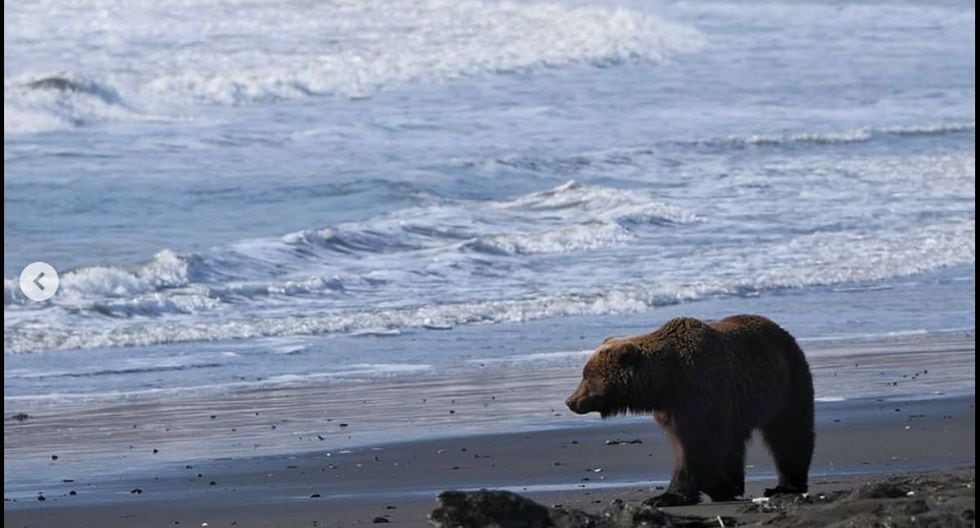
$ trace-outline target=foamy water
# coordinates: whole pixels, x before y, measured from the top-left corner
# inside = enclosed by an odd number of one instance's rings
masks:
[[[975,164],[974,6],[966,2],[850,4],[705,2],[615,3],[404,0],[389,2],[51,2],[5,5],[5,221],[4,308],[5,398],[13,403],[62,398],[99,400],[275,384],[405,377],[483,363],[527,367],[577,360],[603,334],[650,330],[668,314],[714,317],[730,312],[763,311],[807,339],[971,327],[974,318]],[[44,259],[61,271],[61,290],[51,302],[31,303],[16,288],[21,266]],[[534,342],[534,327],[572,333],[583,323],[589,330],[548,343],[503,342],[501,328]]]
[[[415,83],[438,84],[469,76],[524,71],[578,64],[612,64],[627,60],[663,61],[677,53],[700,49],[705,41],[695,28],[666,21],[656,15],[625,9],[540,3],[419,0],[323,3],[287,2],[268,4],[225,0],[210,2],[79,2],[10,6],[5,25],[5,58],[13,63],[5,67],[4,133],[35,133],[109,121],[189,119],[194,104],[242,105],[327,95],[361,97]],[[91,53],[82,43],[98,45],[102,53]],[[140,53],[130,53],[134,42],[141,43]],[[47,35],[43,46],[34,44],[39,35]],[[262,42],[258,49],[245,45],[249,42]],[[61,83],[43,83],[45,79],[65,80]],[[36,63],[39,52],[45,60]],[[108,65],[106,54],[115,59]]]

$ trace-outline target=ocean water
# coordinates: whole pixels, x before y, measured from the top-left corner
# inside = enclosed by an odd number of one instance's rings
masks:
[[[777,320],[804,340],[927,333],[975,327],[975,8],[973,2],[815,1],[516,2],[421,0],[311,2],[52,1],[4,4],[4,394],[7,407],[51,402],[159,398],[186,391],[371,379],[448,372],[472,363],[524,359],[520,369],[581,353],[606,333],[650,330],[668,317],[760,311]],[[61,271],[61,289],[51,302],[31,303],[16,288],[20,268],[39,259]]]

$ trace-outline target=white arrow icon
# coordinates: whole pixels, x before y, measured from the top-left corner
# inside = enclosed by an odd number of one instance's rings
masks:
[[[54,296],[57,291],[60,284],[60,279],[55,269],[50,265],[44,262],[34,262],[25,267],[21,273],[19,279],[19,285],[21,290],[25,296],[34,301],[44,301],[49,299]]]

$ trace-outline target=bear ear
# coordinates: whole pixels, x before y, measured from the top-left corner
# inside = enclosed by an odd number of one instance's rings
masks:
[[[606,344],[618,338],[614,336],[608,336],[603,340],[601,344]]]
[[[623,343],[619,349],[618,361],[622,366],[632,367],[638,366],[642,362],[643,356],[643,351],[639,346],[634,343]]]

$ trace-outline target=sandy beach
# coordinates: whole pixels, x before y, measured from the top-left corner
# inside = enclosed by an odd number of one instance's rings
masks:
[[[975,527],[976,210],[976,1],[498,0],[46,0],[4,3],[4,523],[19,528],[347,527],[380,524],[410,527],[602,528],[735,526],[873,528]],[[775,464],[759,432],[750,441],[741,500],[654,510],[643,502],[663,492],[676,467],[670,437],[685,454],[665,504],[695,503],[698,489],[723,500],[741,493],[740,440],[757,426],[778,453]],[[599,417],[623,409],[656,412],[667,433],[648,415]],[[809,494],[763,501],[765,490],[803,491]],[[508,503],[537,517],[501,520]],[[804,483],[810,446],[814,402],[816,449]]]
[[[546,369],[500,369],[497,376],[377,383],[369,399],[363,386],[342,385],[250,391],[167,406],[137,404],[72,413],[70,409],[29,410],[27,419],[5,421],[5,521],[17,526],[339,526],[387,522],[401,526],[426,526],[437,495],[444,490],[507,489],[547,505],[597,511],[617,499],[638,504],[667,483],[673,462],[668,444],[652,420],[641,418],[575,420],[554,401],[576,379],[578,358]],[[975,460],[975,394],[945,394],[932,389],[957,369],[961,377],[973,377],[973,332],[922,341],[849,345],[851,354],[825,352],[812,362],[819,393],[862,363],[893,376],[879,382],[882,396],[817,402],[818,440],[811,476],[812,493],[850,489],[882,476],[944,472],[940,480],[973,477]],[[747,497],[759,496],[775,479],[771,460],[756,439],[749,448]],[[682,514],[738,515],[739,505],[709,504],[676,509]],[[536,409],[540,420],[519,425],[502,418],[523,409]],[[481,432],[479,415],[498,421],[511,432]],[[277,447],[277,454],[261,454],[261,448],[245,443],[247,438]],[[904,380],[906,395],[883,390],[900,386],[891,379]],[[425,392],[429,396],[414,403],[404,399]],[[453,423],[460,424],[455,435],[446,432]],[[396,419],[399,406],[409,419]],[[384,434],[386,419],[394,425]],[[430,434],[419,433],[429,422]]]

